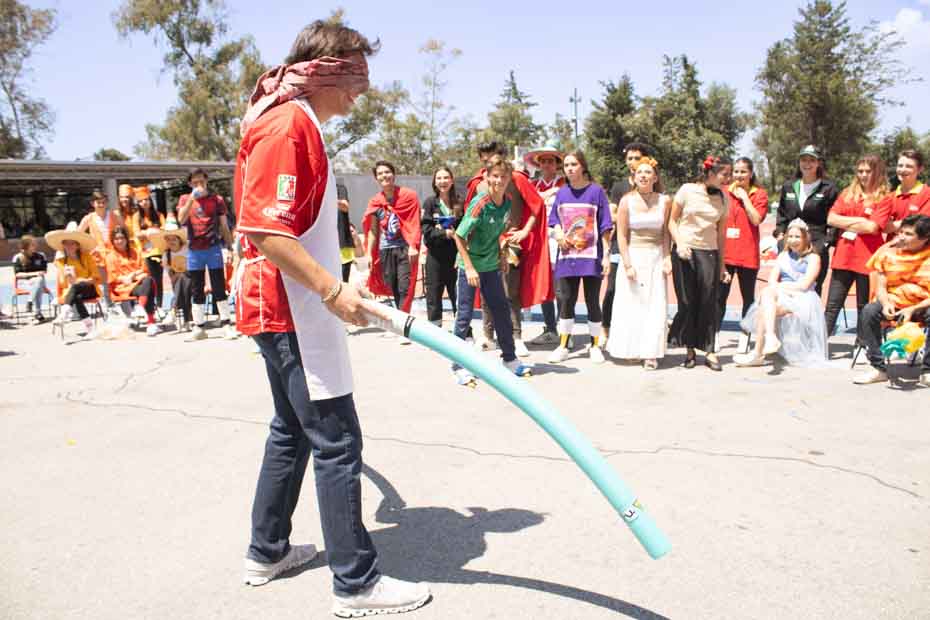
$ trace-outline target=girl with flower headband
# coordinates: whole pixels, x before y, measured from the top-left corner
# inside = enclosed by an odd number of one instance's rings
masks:
[[[671,255],[673,279],[679,310],[670,329],[669,339],[688,347],[683,367],[690,368],[695,366],[695,349],[705,352],[705,365],[715,371],[721,371],[722,367],[714,351],[716,334],[718,330],[718,299],[719,283],[730,281],[723,262],[726,240],[725,232],[729,201],[720,188],[727,182],[731,162],[724,158],[709,156],[703,161],[703,173],[695,182],[684,184],[676,194],[671,209],[668,226],[673,245]]]
[[[621,262],[618,266],[615,287],[616,303],[612,307],[614,328],[608,338],[607,349],[612,357],[623,359],[641,359],[646,370],[655,370],[658,366],[658,360],[664,357],[666,346],[667,296],[667,275],[671,273],[670,240],[667,230],[669,217],[668,198],[660,189],[657,161],[644,156],[634,168],[635,190],[628,193],[621,199],[617,209],[616,234]]]
[[[812,243],[808,224],[799,217],[787,224],[785,236],[785,248],[779,255],[767,287],[762,292],[760,301],[751,307],[741,325],[744,331],[757,334],[754,351],[733,356],[738,366],[763,366],[767,355],[778,353],[792,366],[822,366],[827,360],[826,331],[820,299],[814,288],[822,266],[821,260]]]

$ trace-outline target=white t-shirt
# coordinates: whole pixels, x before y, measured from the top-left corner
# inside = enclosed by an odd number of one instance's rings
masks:
[[[808,184],[802,182],[800,188],[798,199],[800,208],[803,210],[805,204],[807,199],[814,191],[821,181],[817,180],[815,182]]]

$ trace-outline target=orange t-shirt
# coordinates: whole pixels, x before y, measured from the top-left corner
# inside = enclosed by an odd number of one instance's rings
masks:
[[[867,265],[868,261],[883,244],[883,231],[891,217],[894,201],[893,194],[889,194],[876,204],[866,205],[863,200],[851,201],[844,192],[836,201],[830,212],[841,216],[866,218],[876,223],[880,232],[873,234],[854,233],[850,231],[842,231],[838,238],[831,264],[831,268],[851,271],[862,274],[868,274],[870,270]]]
[[[886,276],[886,288],[890,299],[897,309],[909,307],[930,298],[930,247],[915,253],[903,252],[887,244],[881,247],[868,262],[868,267]]]
[[[128,297],[137,284],[144,278],[144,274],[137,277],[127,284],[120,279],[136,271],[144,270],[141,257],[134,249],[130,248],[129,254],[125,255],[110,247],[106,253],[106,266],[109,290],[118,297]]]

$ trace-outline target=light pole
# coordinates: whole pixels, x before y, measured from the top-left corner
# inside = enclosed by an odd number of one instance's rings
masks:
[[[581,101],[576,87],[574,88],[573,95],[569,100],[573,105],[573,114],[574,136],[575,144],[577,148],[579,144],[578,119],[578,105]]]

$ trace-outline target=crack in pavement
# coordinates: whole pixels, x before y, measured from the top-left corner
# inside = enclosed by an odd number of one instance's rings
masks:
[[[118,394],[128,387],[131,381],[135,378],[152,374],[169,365],[172,361],[172,356],[168,355],[155,363],[155,366],[147,370],[144,370],[140,372],[132,372],[128,374],[119,387],[114,390],[112,394]]]
[[[597,449],[606,460],[619,455],[658,455],[664,452],[680,452],[710,457],[731,458],[747,460],[759,460],[795,463],[866,478],[885,488],[906,494],[916,499],[924,499],[921,495],[913,491],[887,482],[873,474],[840,466],[824,464],[800,457],[761,455],[741,453],[719,452],[674,446],[661,446],[651,450]],[[451,449],[469,453],[481,457],[494,457],[521,460],[541,460],[550,462],[571,463],[572,459],[565,457],[557,457],[534,454],[516,454],[501,452],[485,452],[469,447],[450,443],[434,442],[420,442],[398,438],[363,434],[365,440],[394,443],[408,446]],[[240,423],[261,426],[266,426],[267,422],[228,416],[216,416],[191,413],[183,409],[171,408],[160,408],[129,403],[104,403],[91,400],[74,398],[71,393],[66,393],[63,397],[66,401],[95,408],[105,408],[120,407],[157,413],[173,413],[186,418]]]

